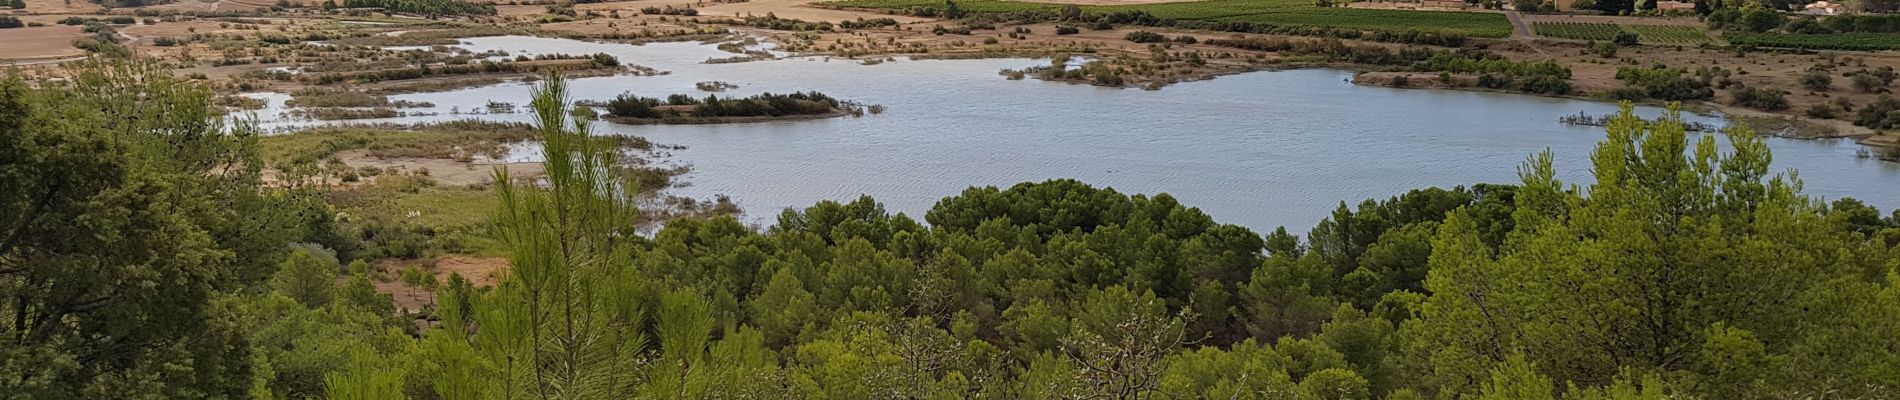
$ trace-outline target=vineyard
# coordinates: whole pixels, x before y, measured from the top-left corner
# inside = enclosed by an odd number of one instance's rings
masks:
[[[1567,39],[1604,41],[1612,40],[1618,33],[1627,32],[1637,33],[1641,43],[1658,44],[1694,44],[1706,43],[1711,40],[1700,28],[1687,26],[1641,25],[1631,25],[1623,26],[1615,24],[1601,23],[1552,22],[1534,22],[1534,28],[1537,35],[1548,37]]]
[[[1469,36],[1498,38],[1510,36],[1511,27],[1504,15],[1494,13],[1388,10],[1316,7],[1312,0],[1209,0],[1190,2],[1102,6],[1081,6],[1082,10],[1089,13],[1108,13],[1134,11],[1145,12],[1162,19],[1226,22],[1243,22],[1289,26],[1318,26],[1390,31],[1405,31],[1409,30],[1458,32]],[[1061,4],[992,0],[960,0],[955,3],[962,11],[982,13],[1008,13],[1038,10],[1058,10]],[[945,8],[944,0],[842,0],[826,3],[833,6],[882,9]]]
[[[1763,47],[1844,50],[1900,50],[1900,34],[1888,33],[1858,33],[1810,34],[1756,33],[1729,32],[1724,35],[1725,39],[1735,45],[1748,45]]]
[[[1711,42],[1711,38],[1700,28],[1689,26],[1642,25],[1632,25],[1624,27],[1638,34],[1640,42],[1651,44],[1698,44]]]
[[[1621,28],[1615,24],[1599,23],[1545,22],[1534,22],[1534,29],[1537,35],[1549,37],[1569,39],[1607,41],[1613,39],[1616,34],[1622,32]]]

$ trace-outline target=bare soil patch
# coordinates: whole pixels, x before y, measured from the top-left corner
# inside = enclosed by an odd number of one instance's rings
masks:
[[[70,57],[83,55],[83,51],[73,47],[71,42],[85,35],[79,26],[47,26],[40,27],[17,28],[0,31],[0,35],[4,35],[5,39],[0,41],[0,60],[31,60]]]
[[[98,13],[105,12],[105,8],[96,4],[82,0],[69,1],[65,0],[24,0],[27,5],[24,11],[31,14],[75,14]]]
[[[395,169],[413,173],[426,170],[431,178],[442,185],[466,186],[492,183],[495,168],[504,167],[508,169],[510,176],[519,179],[535,179],[545,174],[543,164],[536,162],[510,163],[476,162],[467,162],[450,159],[434,158],[379,158],[368,155],[367,150],[352,150],[336,154],[339,161],[353,167],[374,167],[387,170]]]
[[[477,287],[491,287],[498,284],[510,267],[508,258],[453,255],[435,259],[393,259],[377,261],[374,267],[389,277],[399,276],[403,270],[413,267],[421,268],[434,275],[439,284],[446,284],[452,275],[459,275]],[[436,295],[432,289],[407,286],[400,278],[373,282],[376,291],[391,295],[399,313],[413,313],[432,307],[436,304]],[[344,278],[339,280],[339,284],[343,283]]]
[[[449,256],[438,260],[432,270],[440,282],[447,282],[451,274],[459,274],[473,285],[478,287],[495,285],[499,283],[502,277],[510,268],[509,259],[501,257]]]

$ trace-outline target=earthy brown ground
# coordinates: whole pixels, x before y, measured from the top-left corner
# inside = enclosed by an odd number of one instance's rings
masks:
[[[336,158],[350,167],[374,167],[387,170],[394,169],[413,173],[424,170],[428,170],[428,175],[439,184],[457,186],[481,185],[493,182],[494,169],[505,167],[513,178],[530,180],[546,174],[543,165],[537,162],[517,163],[466,162],[449,159],[431,158],[380,158],[371,156],[364,150],[353,150],[337,153]]]
[[[26,61],[64,58],[82,55],[82,51],[72,46],[73,41],[85,35],[78,26],[53,25],[55,26],[17,28],[0,31],[0,57],[0,61]]]
[[[406,314],[426,309],[435,305],[437,297],[432,289],[406,286],[400,278],[401,271],[411,267],[421,268],[435,275],[439,284],[446,284],[452,274],[458,274],[477,287],[491,287],[499,283],[503,275],[507,273],[509,261],[503,257],[446,256],[438,259],[408,260],[383,260],[375,263],[374,268],[393,279],[372,283],[377,291],[391,295],[399,313]]]
[[[22,11],[32,14],[74,14],[103,12],[105,8],[93,3],[83,0],[25,0],[27,7]]]

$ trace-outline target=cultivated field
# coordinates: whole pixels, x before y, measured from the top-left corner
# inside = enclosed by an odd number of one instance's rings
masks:
[[[0,56],[0,60],[33,60],[69,57],[81,55],[82,51],[72,46],[72,41],[84,35],[79,26],[58,26],[36,27],[8,29],[0,32]]]
[[[1340,8],[1322,8],[1307,0],[1209,0],[1205,1],[1147,4],[1082,6],[1084,12],[1105,13],[1140,11],[1164,19],[1217,22],[1241,22],[1289,26],[1316,26],[1395,31],[1417,30],[1458,32],[1478,37],[1507,37],[1511,31],[1510,23],[1502,14],[1478,12],[1446,12]],[[1017,12],[1037,10],[1058,10],[1066,5],[1057,3],[986,0],[968,0],[955,3],[960,9],[972,12]],[[944,2],[937,0],[844,0],[825,4],[846,7],[886,9],[945,8]]]
[[[1725,39],[1735,45],[1751,45],[1761,47],[1771,47],[1836,50],[1859,50],[1864,51],[1900,49],[1900,34],[1890,33],[1870,33],[1802,34],[1764,33],[1747,33],[1731,32],[1724,35]]]
[[[1636,33],[1643,44],[1696,44],[1712,42],[1710,38],[1700,27],[1669,25],[1623,25],[1607,23],[1583,22],[1549,22],[1539,21],[1534,23],[1535,33],[1540,36],[1565,39],[1606,41],[1614,39],[1617,34],[1625,32]]]

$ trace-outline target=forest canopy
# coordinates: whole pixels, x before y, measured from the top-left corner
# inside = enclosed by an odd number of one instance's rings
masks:
[[[335,216],[314,192],[263,188],[253,131],[210,113],[206,89],[139,67],[93,65],[68,84],[0,80],[0,316],[0,393],[27,398],[329,398],[336,399],[863,398],[1633,399],[1874,398],[1900,390],[1900,276],[1895,269],[1900,220],[1848,198],[1826,203],[1804,196],[1794,176],[1769,173],[1769,148],[1747,128],[1729,128],[1724,149],[1712,136],[1690,137],[1674,114],[1652,124],[1623,109],[1592,156],[1594,182],[1578,186],[1557,180],[1549,152],[1528,158],[1516,183],[1421,189],[1339,208],[1304,235],[1224,224],[1166,194],[1127,194],[1070,179],[973,188],[943,199],[917,219],[865,197],[785,210],[770,228],[754,229],[731,217],[677,219],[644,236],[633,225],[642,210],[616,150],[590,138],[586,121],[570,120],[565,82],[555,75],[537,85],[532,104],[547,161],[545,184],[521,184],[499,171],[494,229],[513,270],[493,286],[450,277],[419,321],[401,316],[357,260],[337,259]]]

